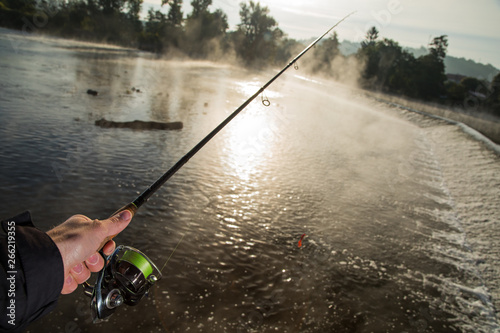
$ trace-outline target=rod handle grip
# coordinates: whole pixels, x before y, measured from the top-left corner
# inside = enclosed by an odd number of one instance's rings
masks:
[[[134,216],[138,209],[135,204],[131,202],[124,206],[119,209],[109,216],[111,217],[125,210],[129,210],[132,214],[132,216]]]

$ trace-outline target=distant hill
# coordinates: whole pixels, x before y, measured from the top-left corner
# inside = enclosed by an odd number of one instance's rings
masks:
[[[486,65],[480,63],[476,63],[475,61],[463,58],[459,58],[448,56],[445,59],[446,72],[452,74],[461,74],[466,76],[475,77],[479,79],[485,79],[491,82],[493,79],[500,71],[496,68],[490,64]]]
[[[458,74],[466,76],[473,77],[480,79],[485,79],[491,82],[494,76],[498,74],[500,70],[490,64],[486,65],[467,59],[450,56],[446,56],[445,61],[446,74]],[[360,43],[345,40],[340,43],[340,51],[347,56],[356,53],[360,46]],[[404,49],[412,53],[417,57],[428,54],[428,50],[423,46],[417,49],[415,48],[406,48]]]
[[[480,79],[485,79],[491,82],[495,75],[497,75],[500,71],[500,70],[491,65],[492,64],[485,65],[481,63],[478,63],[472,60],[463,58],[464,57],[459,58],[451,56],[446,56],[445,61],[446,74],[458,74],[466,76],[473,77]],[[428,50],[423,46],[418,49],[410,48],[405,48],[405,50],[413,53],[417,57],[427,54]]]

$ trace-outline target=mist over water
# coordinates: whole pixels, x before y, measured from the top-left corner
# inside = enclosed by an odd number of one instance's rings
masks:
[[[143,206],[127,229],[115,239],[117,243],[137,247],[162,267],[179,240],[184,237],[150,296],[135,307],[121,308],[104,324],[90,324],[89,300],[80,292],[61,297],[56,311],[30,326],[28,332],[188,332],[498,332],[497,311],[500,307],[499,250],[500,163],[497,155],[456,126],[380,103],[344,86],[291,70],[264,92],[272,106],[265,108],[258,100],[252,103]],[[166,61],[133,50],[26,36],[0,29],[0,153],[1,215],[5,218],[30,208],[37,226],[45,231],[76,213],[102,219],[136,197],[275,73],[249,71],[215,63]],[[185,127],[179,131],[142,131],[96,128],[93,121],[102,118],[115,121],[182,121]],[[85,94],[88,88],[100,92],[96,97]],[[19,44],[18,53],[13,52],[12,42]],[[305,232],[301,248],[297,243]]]

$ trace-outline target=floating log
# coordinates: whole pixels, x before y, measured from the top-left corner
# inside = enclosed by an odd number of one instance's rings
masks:
[[[128,128],[138,130],[179,130],[183,128],[183,122],[168,122],[168,123],[149,121],[142,121],[138,120],[127,122],[120,122],[110,121],[103,118],[95,121],[95,125],[105,128]]]

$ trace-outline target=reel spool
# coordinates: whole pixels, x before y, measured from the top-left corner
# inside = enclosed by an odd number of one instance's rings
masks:
[[[151,286],[160,279],[162,275],[156,266],[147,256],[137,249],[127,246],[119,245],[111,255],[106,258],[104,267],[98,274],[94,288],[87,283],[85,285],[85,294],[91,297],[91,311],[93,323],[97,323],[106,319],[113,314],[116,309],[123,304],[134,306],[147,294]]]

